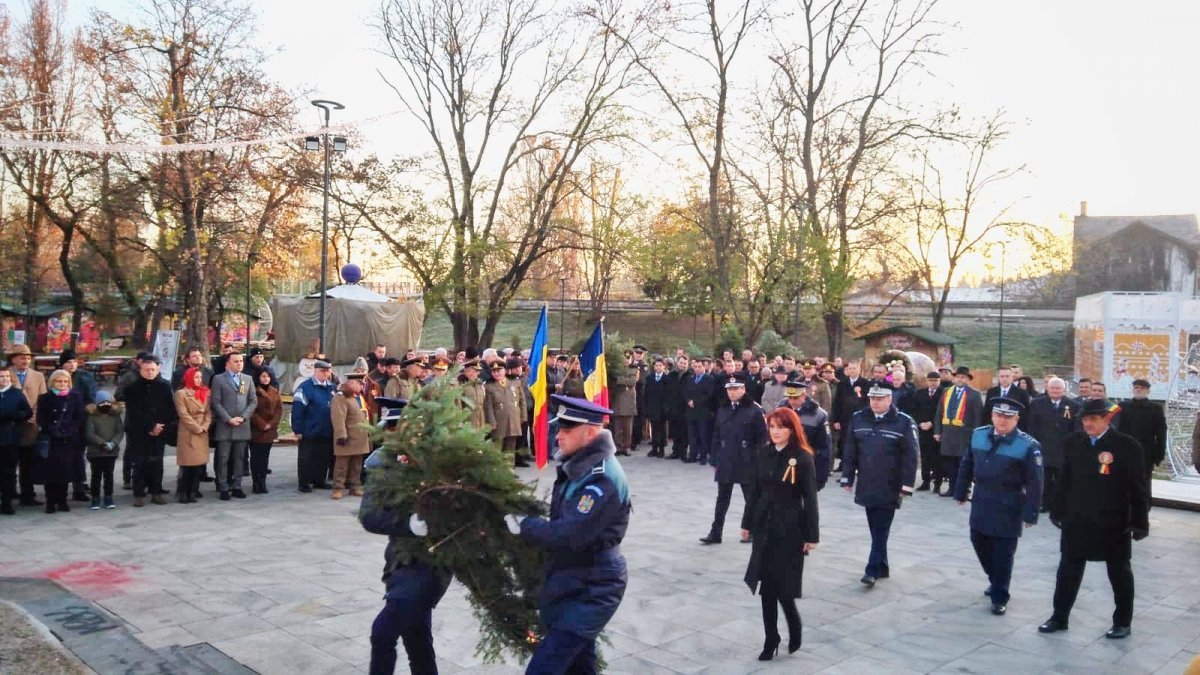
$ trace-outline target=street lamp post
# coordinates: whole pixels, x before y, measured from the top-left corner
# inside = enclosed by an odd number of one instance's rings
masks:
[[[997,365],[997,373],[1003,365],[1004,327],[1005,291],[1006,261],[1006,244],[1001,243],[1002,258],[1001,263],[1000,294],[999,317],[998,340]]]
[[[565,349],[565,288],[568,278],[565,272],[560,278],[561,287],[560,292],[560,337],[559,346],[560,350]]]
[[[306,150],[323,150],[323,199],[320,284],[318,342],[318,353],[323,355],[324,349],[328,255],[328,228],[330,177],[330,139],[328,131],[331,110],[343,110],[345,106],[337,102],[326,100],[313,100],[311,104],[323,111],[324,116],[323,134],[319,137],[306,137]],[[334,137],[334,148],[339,152],[344,152],[346,147],[345,137]]]

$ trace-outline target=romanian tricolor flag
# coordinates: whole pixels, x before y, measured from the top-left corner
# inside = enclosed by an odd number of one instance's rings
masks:
[[[536,465],[540,470],[548,463],[549,429],[548,381],[547,376],[548,335],[547,307],[543,305],[530,353],[528,384],[533,400],[533,413],[531,426]]]
[[[609,399],[608,380],[604,355],[603,322],[601,321],[597,326],[583,348],[580,358],[581,371],[584,382],[585,397],[590,401],[605,408],[609,408]]]

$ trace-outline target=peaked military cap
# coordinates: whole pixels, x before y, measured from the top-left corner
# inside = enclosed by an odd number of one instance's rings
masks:
[[[892,389],[874,384],[869,390],[867,395],[872,398],[891,397],[894,393]]]
[[[1020,401],[1005,397],[994,399],[993,409],[993,413],[1000,414],[1006,416],[1017,416],[1024,410],[1024,406]]]
[[[576,424],[602,425],[606,416],[612,414],[612,410],[583,399],[554,394],[550,398],[561,405],[555,420],[561,423]]]
[[[785,384],[785,395],[788,397],[794,397],[807,394],[807,386],[803,381],[789,379]]]
[[[407,406],[408,402],[406,399],[383,397],[375,397],[374,402],[379,407],[380,413],[380,422],[391,422],[400,419],[403,408]]]
[[[412,356],[414,357],[407,358],[401,361],[400,364],[402,367],[406,367],[410,365],[424,365],[424,359],[419,356]]]

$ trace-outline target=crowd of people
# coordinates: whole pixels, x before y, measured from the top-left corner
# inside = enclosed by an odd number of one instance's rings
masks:
[[[1047,634],[1065,629],[1087,560],[1105,560],[1117,604],[1108,638],[1128,636],[1134,600],[1130,542],[1149,535],[1150,475],[1166,454],[1166,420],[1161,406],[1149,400],[1150,382],[1135,380],[1132,400],[1110,401],[1103,383],[1083,380],[1075,397],[1061,378],[1046,378],[1042,393],[1017,364],[998,369],[996,386],[977,390],[967,366],[910,374],[903,361],[871,364],[867,374],[856,361],[726,351],[715,357],[676,353],[659,357],[638,344],[609,375],[609,408],[586,400],[578,358],[555,353],[547,369],[556,457],[568,467],[586,455],[588,475],[560,468],[551,520],[512,519],[512,532],[546,546],[573,540],[573,527],[592,534],[570,546],[572,565],[601,531],[610,532],[588,563],[619,544],[629,517],[628,491],[617,459],[647,446],[647,457],[713,466],[716,495],[713,521],[701,544],[720,545],[735,485],[745,500],[739,540],[752,546],[745,582],[761,596],[765,638],[761,660],[772,659],[782,641],[775,626],[782,607],[789,633],[788,652],[801,648],[801,624],[795,601],[801,594],[804,558],[818,547],[818,496],[833,473],[865,512],[872,543],[861,583],[869,588],[891,577],[886,541],[902,500],[923,491],[971,504],[970,538],[988,580],[992,613],[1005,614],[1018,537],[1044,513],[1064,532],[1052,617],[1038,628]],[[167,445],[176,447],[176,502],[196,504],[203,482],[214,482],[219,500],[244,499],[243,477],[249,473],[252,494],[266,494],[270,454],[284,411],[276,374],[257,349],[244,356],[228,348],[210,362],[199,349],[190,349],[168,378],[154,354],[140,353],[110,392],[102,390],[68,350],[48,378],[33,369],[28,348],[15,347],[0,372],[0,513],[12,515],[12,500],[53,513],[71,510],[70,501],[87,502],[92,510],[112,509],[117,460],[121,457],[121,486],[133,491],[135,507],[166,504],[163,461]],[[317,358],[293,388],[290,422],[297,444],[297,490],[329,489],[333,499],[363,495],[362,471],[372,447],[366,426],[397,418],[404,403],[453,368],[472,424],[486,431],[516,467],[530,459],[532,409],[527,353],[490,349],[391,357],[379,344],[340,378],[329,363]],[[594,640],[624,592],[624,561],[611,551],[604,559],[612,576],[608,603],[583,632],[567,627],[555,646],[585,670],[594,657]],[[421,522],[416,519],[379,528],[382,533],[420,536]],[[404,628],[389,622],[391,660]],[[591,513],[616,520],[596,526],[586,521]],[[44,485],[44,502],[37,499],[36,484]],[[438,598],[424,599],[426,615]]]

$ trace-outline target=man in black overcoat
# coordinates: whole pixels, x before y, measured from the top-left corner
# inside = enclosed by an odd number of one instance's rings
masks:
[[[1044,475],[1042,511],[1047,512],[1055,500],[1064,461],[1064,444],[1068,436],[1079,430],[1081,403],[1066,395],[1066,383],[1061,378],[1053,377],[1046,382],[1046,394],[1037,397],[1030,403],[1028,433],[1042,445]]]
[[[1110,639],[1121,639],[1130,636],[1134,596],[1134,579],[1131,564],[1132,542],[1143,539],[1149,535],[1148,508],[1143,453],[1137,440],[1110,427],[1109,404],[1103,400],[1090,400],[1081,409],[1083,432],[1068,436],[1064,449],[1065,458],[1060,485],[1050,515],[1051,522],[1061,528],[1060,562],[1057,574],[1053,615],[1037,629],[1045,634],[1067,629],[1069,617],[1088,561],[1105,561],[1115,603],[1112,626],[1105,636]]]
[[[1132,384],[1133,398],[1120,404],[1122,424],[1122,431],[1134,437],[1142,445],[1148,498],[1151,493],[1150,489],[1153,471],[1165,458],[1167,435],[1167,426],[1163,407],[1148,398],[1150,390],[1150,382],[1145,379],[1136,379]]]
[[[665,457],[665,449],[667,438],[668,405],[669,403],[668,388],[672,386],[670,377],[666,372],[666,364],[662,358],[655,358],[653,364],[653,372],[647,375],[641,384],[642,392],[639,398],[639,405],[650,425],[651,433],[649,457]]]
[[[936,371],[931,371],[926,375],[925,386],[917,389],[913,397],[915,403],[913,418],[917,422],[920,453],[920,469],[922,482],[916,491],[929,491],[932,485],[935,491],[940,492],[943,475],[938,441],[934,437],[933,429],[942,391],[941,375]]]

